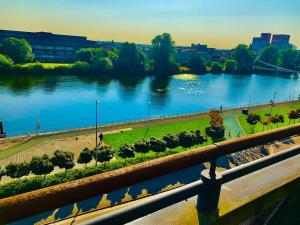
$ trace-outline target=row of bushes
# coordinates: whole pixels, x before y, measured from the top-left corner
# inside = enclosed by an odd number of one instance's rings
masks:
[[[6,197],[61,183],[85,177],[107,171],[119,168],[124,167],[124,163],[119,160],[110,161],[117,155],[125,160],[125,165],[129,165],[155,158],[153,156],[144,154],[150,151],[156,152],[156,158],[160,152],[162,156],[172,153],[171,150],[180,146],[185,149],[204,142],[208,140],[202,136],[200,131],[198,130],[194,132],[182,132],[176,135],[166,135],[161,139],[152,138],[148,140],[139,141],[134,144],[125,144],[120,146],[119,150],[113,150],[111,146],[105,145],[99,148],[92,150],[85,148],[80,154],[76,163],[85,164],[85,169],[72,169],[75,165],[73,153],[59,150],[55,151],[52,157],[45,155],[38,157],[33,157],[30,162],[15,163],[11,163],[6,166],[5,169],[0,169],[0,178],[3,176],[8,176],[12,178],[20,178],[28,175],[31,173],[35,175],[43,175],[43,179],[41,176],[36,176],[29,178],[17,179],[0,186],[0,198]],[[46,176],[53,171],[55,166],[65,170],[63,173],[61,172]],[[95,166],[86,167],[87,162],[88,164],[93,158],[96,162]],[[135,153],[140,153],[141,157],[135,159]],[[97,162],[101,162],[101,167],[97,166]],[[167,147],[170,151],[166,152]]]
[[[279,114],[276,114],[272,115],[268,113],[267,113],[265,118],[263,118],[259,115],[254,113],[252,113],[248,115],[246,119],[247,123],[252,127],[252,132],[254,132],[254,128],[257,123],[261,123],[263,127],[263,131],[264,129],[264,127],[267,126],[274,124],[278,127],[279,123],[284,123],[285,120],[283,115]],[[294,122],[294,124],[297,119],[300,119],[300,109],[294,109],[296,110],[291,110],[288,115],[289,121],[290,124],[293,119]]]

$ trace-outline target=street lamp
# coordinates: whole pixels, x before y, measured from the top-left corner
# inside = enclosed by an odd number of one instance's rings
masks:
[[[275,104],[275,98],[278,93],[276,90],[273,95],[273,99],[271,103],[271,109],[270,116],[272,113],[272,111]]]
[[[148,114],[147,125],[147,129],[148,131],[150,117],[150,106],[151,102],[148,102]]]
[[[96,127],[95,125],[96,128],[96,137],[95,148],[97,148],[98,138],[98,105],[99,101],[97,99],[96,102],[96,116],[95,114],[96,120],[95,119]]]

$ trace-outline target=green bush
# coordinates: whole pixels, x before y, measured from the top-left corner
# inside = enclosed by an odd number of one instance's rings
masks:
[[[13,65],[13,63],[12,59],[11,59],[8,57],[2,54],[0,54],[0,70],[5,70],[9,68]]]

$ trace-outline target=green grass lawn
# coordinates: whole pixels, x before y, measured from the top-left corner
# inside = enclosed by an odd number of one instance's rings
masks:
[[[62,66],[68,66],[72,64],[62,63],[41,63],[39,64],[43,65],[44,68],[51,68],[51,69]],[[35,63],[25,63],[27,64],[23,64],[20,66],[24,67],[28,67],[37,64]]]
[[[156,125],[150,125],[147,133],[145,139],[147,140],[152,137],[161,138],[167,134],[176,134],[183,131],[194,131],[198,129],[201,130],[202,135],[205,135],[205,127],[209,126],[209,121],[210,121],[209,117],[205,117],[198,120],[184,121],[164,124]],[[104,142],[111,145],[117,151],[121,145],[126,143],[133,144],[138,141],[143,139],[145,135],[146,131],[146,127],[141,128],[135,128],[132,130],[114,134],[104,135]],[[212,139],[208,136],[208,141],[198,146],[203,146],[207,145],[212,144]],[[179,147],[171,151],[176,152],[180,152],[185,150],[181,147]],[[145,155],[152,155],[157,153],[150,152]],[[140,155],[137,156],[140,157]]]
[[[300,109],[300,104],[296,104],[288,107],[274,107],[273,110],[272,114],[281,114],[283,115],[285,119],[284,123],[278,123],[278,127],[281,127],[289,125],[290,122],[288,118],[288,113],[293,109]],[[237,117],[246,134],[253,134],[251,126],[248,124],[246,120],[247,116],[245,115],[241,115]],[[268,130],[272,129],[277,128],[277,125],[272,125],[272,124],[267,127],[265,126],[264,128],[263,125],[261,123],[257,123],[257,125],[255,125],[254,132],[255,133],[261,132],[264,130]],[[270,113],[270,109],[265,109],[267,110],[262,110],[250,112],[250,113],[254,113],[257,114],[261,116],[261,118],[265,118],[266,117],[265,115],[266,113]],[[291,124],[293,124],[293,121],[291,121]]]

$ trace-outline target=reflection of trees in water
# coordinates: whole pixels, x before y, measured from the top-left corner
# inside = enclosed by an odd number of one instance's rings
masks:
[[[166,104],[169,92],[169,86],[170,78],[168,77],[154,77],[151,81],[150,87],[151,89],[151,100],[150,100],[154,105],[161,106],[165,106]]]
[[[10,75],[6,76],[1,76],[0,79],[0,86],[5,87],[16,94],[27,94],[33,89],[40,85],[42,85],[45,81],[45,76],[40,76],[22,75]]]
[[[129,100],[133,99],[136,95],[137,86],[146,78],[143,76],[129,76],[127,77],[122,77],[115,79],[119,81],[120,86],[120,90],[119,95],[121,99],[125,100]]]

